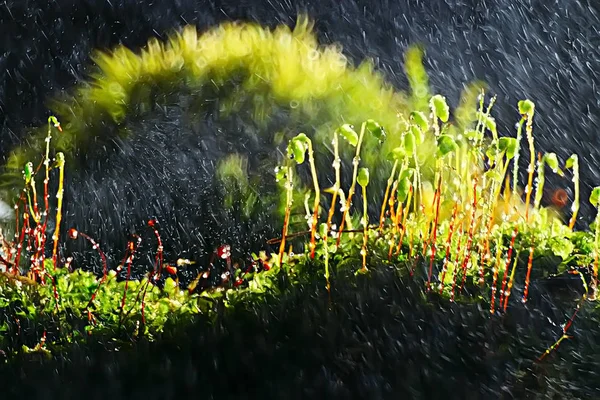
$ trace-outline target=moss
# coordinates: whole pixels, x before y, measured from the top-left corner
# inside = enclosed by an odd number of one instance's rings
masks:
[[[94,58],[98,69],[89,82],[78,86],[69,97],[51,100],[50,106],[63,123],[64,133],[53,139],[55,149],[66,153],[68,167],[74,160],[74,155],[85,151],[111,135],[130,135],[123,127],[126,119],[146,116],[156,101],[182,91],[189,91],[201,98],[214,91],[220,98],[220,112],[225,116],[237,111],[249,101],[255,122],[267,124],[274,106],[287,108],[292,117],[316,129],[308,135],[324,141],[333,129],[343,123],[357,124],[369,118],[379,121],[391,135],[381,148],[373,147],[364,153],[363,160],[367,166],[380,165],[382,157],[400,144],[400,134],[407,126],[399,116],[407,110],[411,98],[386,84],[381,74],[374,71],[369,60],[356,67],[350,66],[340,47],[333,45],[324,47],[319,45],[308,19],[301,17],[293,30],[283,25],[272,30],[250,23],[226,23],[200,35],[193,26],[173,35],[165,44],[153,38],[139,54],[121,46],[109,52],[98,52]],[[21,179],[21,171],[25,163],[36,158],[45,138],[45,129],[37,129],[26,147],[17,148],[9,158],[2,181],[11,186]],[[408,55],[407,72],[414,72],[412,81],[420,100],[424,96],[418,91],[428,84],[423,68],[416,67],[423,54],[413,52]],[[367,145],[376,146],[375,140],[370,138]]]

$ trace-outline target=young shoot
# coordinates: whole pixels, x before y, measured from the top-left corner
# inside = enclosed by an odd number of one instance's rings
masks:
[[[59,171],[59,185],[56,196],[57,200],[56,219],[56,223],[55,230],[53,236],[53,250],[52,257],[54,268],[56,268],[57,264],[57,253],[59,241],[59,237],[60,227],[62,219],[62,209],[64,193],[64,174],[65,158],[64,153],[60,152],[56,154],[56,159],[55,166]]]
[[[358,173],[357,180],[362,189],[363,205],[363,216],[362,220],[363,230],[363,242],[361,251],[362,259],[362,266],[361,273],[367,273],[366,258],[367,254],[368,234],[368,206],[367,208],[368,202],[366,189],[370,179],[369,172],[368,168],[361,168]]]
[[[528,179],[525,191],[526,191],[525,210],[525,218],[528,223],[529,221],[529,208],[532,190],[533,178],[535,167],[535,150],[533,132],[533,119],[535,111],[535,104],[529,100],[521,100],[518,104],[519,112],[526,120],[526,134],[529,146],[530,156],[530,163],[528,169]]]
[[[344,224],[348,214],[351,203],[355,190],[359,164],[361,148],[366,130],[370,130],[368,131],[381,142],[385,137],[385,131],[375,120],[366,120],[361,126],[360,134],[357,135],[352,126],[346,124],[339,130],[352,146],[356,148],[355,156],[353,159],[353,177],[346,201],[343,211],[343,215],[337,240],[336,246],[339,246],[343,234]]]
[[[312,142],[303,132],[292,139],[290,143],[295,160],[298,164],[302,164],[305,159],[305,153],[308,152],[308,156],[315,194],[312,216],[312,219],[310,223],[311,237],[309,246],[310,248],[310,257],[314,259],[316,244],[316,234],[318,221],[320,197],[320,191],[314,157],[314,152]]]
[[[573,154],[567,160],[565,164],[565,169],[571,169],[573,175],[572,180],[574,184],[574,198],[571,210],[572,214],[571,218],[569,222],[569,229],[573,231],[576,221],[576,220],[580,205],[580,193],[579,170],[579,165],[578,158],[577,154]]]

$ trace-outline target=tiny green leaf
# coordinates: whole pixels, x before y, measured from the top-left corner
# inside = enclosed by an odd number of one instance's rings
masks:
[[[404,170],[400,173],[399,179],[410,179],[412,178],[415,171],[413,168],[409,168]]]
[[[403,137],[403,147],[407,154],[413,154],[415,150],[416,146],[416,139],[415,135],[411,132],[410,131],[405,133]]]
[[[487,148],[485,152],[485,153],[488,158],[492,163],[495,162],[496,156],[496,149],[495,144],[493,144]]]
[[[553,172],[558,174],[558,175],[562,176],[564,175],[562,170],[560,170],[559,166],[558,159],[555,153],[547,153],[544,155],[544,159],[547,165],[551,168]]]
[[[404,177],[399,180],[398,184],[397,193],[397,198],[399,202],[404,202],[406,199],[408,195],[410,188],[411,184],[409,179],[408,177]]]
[[[501,152],[505,152],[507,159],[513,159],[516,153],[517,145],[517,138],[503,137],[499,139],[499,149]]]
[[[383,128],[379,123],[372,119],[370,119],[366,121],[366,126],[367,130],[371,132],[380,142],[384,141],[386,136],[385,130]]]
[[[405,146],[398,146],[391,151],[389,155],[392,160],[401,160],[405,157],[407,153],[404,147]]]
[[[359,173],[358,171],[357,181],[360,186],[365,187],[369,184],[369,172],[368,168],[360,168]]]
[[[354,147],[356,147],[358,143],[358,135],[350,124],[343,124],[338,130],[339,133]]]
[[[427,132],[429,129],[429,124],[426,116],[423,112],[415,111],[410,114],[410,119],[422,130],[420,131]]]
[[[278,182],[284,180],[286,177],[286,171],[287,171],[286,167],[276,167],[275,169],[275,173],[276,181]]]
[[[438,151],[441,156],[444,156],[454,151],[458,148],[458,146],[453,138],[449,135],[440,135],[438,139]]]
[[[436,95],[431,98],[430,104],[436,115],[443,123],[447,122],[449,118],[449,108],[444,97],[440,95]]]
[[[288,154],[292,154],[293,158],[298,164],[302,164],[305,159],[305,154],[307,150],[307,145],[305,141],[301,138],[295,137],[290,142]]]
[[[410,129],[410,133],[412,133],[415,139],[415,143],[418,145],[423,143],[425,139],[425,136],[424,131],[422,131],[419,127],[415,125],[411,125]]]
[[[597,187],[595,187],[592,191],[589,200],[591,204],[598,208],[600,205],[600,186]]]
[[[566,160],[565,164],[565,168],[568,169],[570,169],[574,167],[574,166],[578,164],[578,156],[577,154],[573,154]]]
[[[33,164],[32,162],[29,162],[25,164],[24,169],[24,177],[27,184],[31,181],[32,178],[34,173],[34,169]]]
[[[523,115],[529,114],[533,111],[535,107],[534,103],[530,100],[522,100],[518,102],[518,105],[519,113]]]

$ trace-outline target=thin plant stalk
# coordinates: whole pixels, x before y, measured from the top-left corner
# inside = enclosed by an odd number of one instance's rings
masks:
[[[579,170],[579,166],[578,157],[575,153],[567,160],[566,167],[571,168],[573,175],[572,180],[574,184],[574,200],[571,208],[572,212],[572,215],[569,222],[569,229],[573,231],[576,221],[576,220],[580,205],[580,189]]]
[[[382,234],[384,225],[386,205],[392,184],[394,182],[395,172],[397,168],[398,164],[398,158],[394,162],[392,170],[388,179],[386,188],[384,196],[381,207],[380,219],[379,224],[379,233]]]
[[[356,150],[355,156],[353,160],[353,177],[352,182],[345,205],[343,212],[343,215],[337,240],[336,246],[339,247],[344,228],[344,224],[348,214],[351,203],[351,201],[355,191],[356,181],[358,173],[358,168],[360,160],[360,153],[363,140],[366,128],[366,122],[363,122],[360,132],[357,145]]]
[[[293,200],[293,166],[291,164],[287,166],[286,183],[285,182],[286,191],[286,207],[284,220],[284,224],[282,234],[282,238],[279,249],[279,264],[281,267],[283,260],[283,256],[285,252],[286,238],[288,234],[289,222],[290,220],[291,208]]]
[[[506,312],[509,300],[514,282],[514,278],[518,261],[520,255],[520,251],[518,250],[517,250],[513,263],[508,283],[507,287],[506,294],[504,297],[503,311]],[[531,262],[533,261],[532,256],[533,253],[530,253],[530,258]]]
[[[506,287],[508,276],[508,272],[512,258],[512,255],[514,248],[515,241],[518,233],[518,225],[515,224],[511,238],[510,244],[508,249],[507,260],[505,265],[505,269],[503,278],[502,283],[500,297],[500,303],[502,304],[504,298],[506,294]]]
[[[367,255],[368,233],[368,228],[369,230],[368,224],[367,201],[366,190],[367,184],[361,184],[363,200],[363,242],[361,251],[362,259],[362,268],[361,272],[367,272],[366,259]]]
[[[408,194],[407,201],[403,217],[401,234],[397,244],[396,251],[396,255],[399,255],[402,245],[404,237],[406,232],[407,226],[407,220],[411,203],[412,200],[413,188],[412,184],[409,188],[409,192]]]
[[[311,140],[307,138],[308,153],[311,172],[315,194],[312,217],[311,230],[310,249],[311,251],[310,256],[313,260],[315,256],[316,242],[316,232],[317,228],[318,220],[320,197],[320,191],[314,157],[314,152]]]
[[[436,191],[437,193],[434,220],[432,227],[432,230],[430,235],[431,239],[430,243],[431,249],[429,269],[428,279],[427,286],[427,291],[431,290],[431,280],[433,272],[433,265],[436,253],[437,247],[437,236],[441,198],[442,175],[441,172],[438,179],[438,183]]]
[[[532,108],[527,115],[526,130],[526,134],[528,141],[530,153],[530,163],[528,169],[528,179],[526,188],[525,213],[525,217],[527,222],[529,222],[529,208],[531,197],[532,192],[533,176],[535,168],[535,150],[533,132],[533,125],[534,107],[532,104]]]
[[[532,244],[529,249],[529,255],[527,267],[527,271],[525,281],[525,285],[524,289],[523,300],[522,298],[523,303],[527,302],[528,293],[529,291],[530,277],[533,264],[534,247]],[[509,293],[510,291],[510,286],[509,288]],[[508,295],[507,293],[507,297],[508,299]]]
[[[522,117],[517,126],[516,146],[515,150],[515,154],[513,160],[513,174],[512,193],[513,197],[518,198],[518,176],[520,153],[520,144],[522,137],[522,131],[523,125],[527,119],[524,117]]]
[[[458,202],[455,202],[453,209],[451,222],[450,223],[448,235],[446,243],[446,252],[444,260],[442,269],[442,273],[439,288],[440,295],[443,293],[443,287],[445,280],[445,275],[446,277],[448,263],[450,262],[451,249],[452,245],[452,237],[454,232],[454,228],[456,220],[458,207]]]

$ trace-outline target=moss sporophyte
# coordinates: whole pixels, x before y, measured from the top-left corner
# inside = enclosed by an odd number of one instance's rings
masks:
[[[95,57],[101,71],[91,85],[79,88],[74,97],[54,106],[61,120],[51,116],[42,136],[34,132],[34,143],[45,143],[42,161],[35,158],[35,150],[18,149],[9,160],[6,178],[19,176],[21,190],[15,198],[14,239],[3,240],[0,255],[0,308],[14,315],[14,322],[2,322],[1,346],[13,354],[23,351],[47,352],[94,334],[126,341],[132,337],[158,337],[167,327],[191,321],[196,314],[216,315],[218,303],[233,307],[284,291],[280,277],[293,284],[321,278],[330,292],[332,275],[350,267],[368,279],[369,271],[387,264],[396,267],[397,273],[424,281],[424,292],[453,301],[478,301],[489,307],[490,313],[507,312],[512,291],[519,287],[523,296],[512,301],[527,301],[532,277],[552,273],[547,265],[535,262],[538,257],[552,255],[562,260],[558,270],[579,275],[587,292],[580,302],[595,299],[600,243],[600,224],[596,223],[592,232],[573,230],[579,207],[578,157],[574,154],[561,166],[555,153],[537,154],[534,145],[534,102],[525,100],[518,103],[519,120],[515,137],[499,135],[492,113],[495,98],[487,100],[482,89],[469,85],[452,121],[449,107],[443,95],[431,95],[422,63],[422,51],[412,47],[405,60],[412,92],[408,94],[394,92],[367,63],[352,69],[337,47],[318,47],[307,19],[301,19],[294,31],[281,27],[271,31],[249,24],[226,24],[200,36],[191,27],[172,37],[167,45],[152,40],[140,55],[123,48]],[[132,265],[142,237],[134,234],[119,266],[111,271],[99,243],[76,227],[61,227],[65,168],[78,161],[69,158],[70,148],[87,146],[82,132],[98,130],[105,123],[117,124],[134,109],[132,102],[144,104],[155,100],[139,95],[140,85],[159,81],[167,91],[175,87],[223,83],[240,70],[244,79],[240,87],[243,92],[264,94],[271,101],[290,105],[290,112],[313,123],[315,130],[277,139],[287,144],[283,161],[273,160],[280,202],[282,236],[269,242],[279,244],[279,252],[254,254],[243,261],[234,259],[228,244],[216,248],[206,267],[197,268],[189,284],[182,284],[183,270],[194,270],[194,261],[164,259],[159,221],[151,219],[146,223],[156,242],[154,264],[141,279],[132,279]],[[60,229],[66,229],[71,240],[84,240],[96,251],[104,266],[101,275],[70,269],[70,258],[57,252]],[[575,196],[568,216],[551,206],[541,206],[547,166],[554,173],[572,176]],[[217,174],[243,189],[242,194],[253,190],[243,159],[235,154],[223,162]],[[14,334],[19,321],[29,320],[44,328],[34,334],[38,344],[18,342]],[[524,126],[529,157],[526,182],[519,186],[519,156]],[[56,224],[50,248],[45,244],[49,214],[54,212]],[[57,207],[50,206],[49,180],[58,179]],[[230,93],[225,112],[236,113],[238,93]],[[268,109],[256,103],[255,120],[268,119]],[[600,188],[595,188],[589,200],[597,208],[600,204]],[[574,315],[555,344],[543,356],[553,350],[565,338]],[[307,228],[297,225],[297,214],[305,215]],[[346,175],[342,167],[343,161],[352,166]],[[333,169],[323,168],[319,159],[331,164]],[[252,202],[266,201],[258,196]]]

